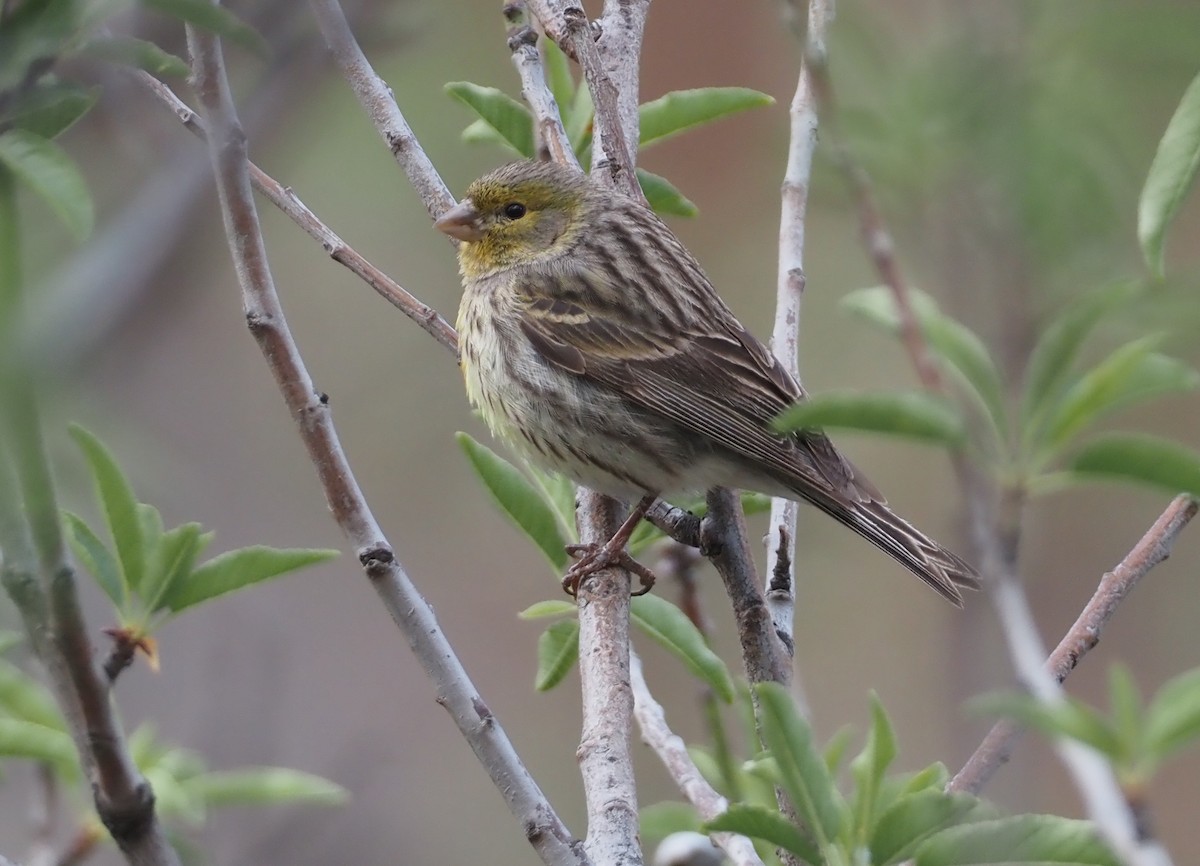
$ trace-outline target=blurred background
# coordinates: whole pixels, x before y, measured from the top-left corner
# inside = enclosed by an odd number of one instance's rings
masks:
[[[1200,5],[1184,0],[1073,0],[1051,3],[946,0],[842,1],[829,46],[841,120],[851,146],[871,171],[909,277],[985,338],[1015,383],[1041,322],[1086,290],[1145,274],[1135,236],[1136,197],[1169,116],[1200,65]],[[46,415],[67,507],[94,515],[84,470],[64,431],[69,419],[88,425],[132,471],[138,497],[159,506],[169,525],[195,519],[217,533],[211,552],[247,545],[343,547],[308,460],[243,319],[203,147],[135,84],[118,75],[104,80],[100,107],[62,140],[82,165],[99,203],[97,232],[77,249],[40,205],[28,206],[27,255],[52,332],[58,386]],[[347,807],[216,812],[196,837],[215,863],[526,864],[537,860],[351,557],[212,603],[160,632],[161,673],[139,665],[122,675],[116,694],[128,726],[152,719],[161,739],[199,751],[214,770],[258,763],[290,766],[327,776],[352,791]],[[489,441],[469,409],[450,355],[265,203],[260,206],[275,277],[293,330],[319,389],[329,394],[343,443],[376,514],[492,710],[573,832],[586,832],[575,753],[579,735],[578,677],[545,695],[532,690],[538,624],[519,621],[515,612],[561,591],[543,559],[491,505],[452,437],[458,429]],[[873,689],[894,716],[904,770],[940,760],[957,770],[990,724],[963,711],[969,695],[1014,685],[986,599],[977,595],[958,613],[889,560],[808,509],[800,518],[796,665],[822,738],[848,722],[864,730]],[[775,3],[658,2],[651,7],[643,60],[642,99],[702,85],[743,85],[773,94],[777,103],[674,139],[647,152],[642,164],[670,179],[701,208],[699,218],[671,222],[748,328],[768,337],[774,301],[778,202],[799,53]],[[321,48],[306,7],[284,2],[230,4],[271,41],[268,59],[228,49],[253,159],[298,195],[352,246],[453,322],[460,291],[453,254]],[[506,157],[458,137],[473,116],[441,92],[445,81],[470,80],[519,94],[497,1],[347,3],[354,27],[434,163],[455,192]],[[827,155],[818,152],[808,223],[800,366],[808,389],[914,387],[901,347],[839,310],[844,293],[877,282],[859,242],[855,212]],[[1022,568],[1046,642],[1055,644],[1105,572],[1118,562],[1169,501],[1156,493],[1106,485],[1035,500],[1026,516]],[[1194,527],[1119,611],[1098,647],[1069,681],[1070,693],[1099,702],[1112,661],[1129,664],[1145,693],[1200,661],[1200,529]],[[943,452],[898,442],[843,435],[838,441],[907,518],[968,555],[962,502]],[[1094,350],[1167,326],[1171,353],[1200,363],[1200,197],[1194,194],[1168,240],[1168,282],[1103,330]],[[1030,735],[986,793],[1007,809],[1081,815],[1078,795],[1042,740]],[[1200,754],[1171,761],[1148,792],[1156,826],[1178,863],[1200,861]],[[641,640],[650,685],[685,739],[701,738],[698,686],[673,659]],[[1113,422],[1199,445],[1200,399],[1159,402]],[[24,850],[33,773],[15,771],[0,786],[0,852]],[[703,597],[719,651],[737,669],[736,635],[718,577],[704,566]],[[636,746],[642,802],[677,798],[653,754]],[[182,54],[181,33],[149,17],[134,28]],[[92,587],[88,621],[98,635],[112,614]]]

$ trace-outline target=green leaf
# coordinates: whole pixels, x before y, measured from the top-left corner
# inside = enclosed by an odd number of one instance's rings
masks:
[[[135,591],[141,586],[144,574],[146,553],[142,520],[132,488],[113,456],[98,438],[79,425],[71,425],[69,432],[86,459],[93,477],[97,498],[103,510],[121,567],[124,587]]]
[[[939,761],[929,765],[923,769],[908,776],[903,787],[903,793],[914,793],[932,788],[942,790],[950,779],[950,774],[945,764]]]
[[[642,104],[639,109],[640,145],[643,148],[689,129],[737,112],[774,103],[774,99],[766,94],[743,87],[709,87],[696,89],[670,92],[659,98]]]
[[[524,156],[512,146],[510,142],[485,120],[477,119],[467,126],[461,134],[463,141],[472,144],[493,144],[499,146],[511,155],[519,158]]]
[[[172,598],[186,580],[191,577],[194,564],[200,553],[212,540],[213,533],[203,533],[200,523],[190,522],[163,534],[161,543],[148,571],[148,577],[143,593],[143,600],[149,613],[157,612],[165,608],[165,599]]]
[[[1074,866],[1121,866],[1119,862],[1101,840],[1094,826],[1090,822],[1073,820],[1047,815],[1021,815],[1012,817],[952,827],[937,833],[920,847],[915,858],[915,866],[959,866],[993,864],[1005,866],[1067,864]]]
[[[1146,745],[1154,758],[1161,761],[1174,752],[1188,745],[1200,737],[1200,667],[1174,677],[1162,686],[1152,700],[1146,712]]]
[[[969,703],[973,712],[1005,716],[1055,737],[1065,737],[1082,742],[1111,757],[1120,756],[1121,745],[1116,731],[1110,722],[1094,709],[1069,696],[1062,704],[1047,705],[1027,694],[997,693],[978,697]]]
[[[565,131],[584,169],[588,170],[590,166],[590,147],[592,136],[592,124],[594,117],[594,107],[589,87],[582,81],[575,91],[574,100],[570,108],[569,115],[565,120]]]
[[[19,632],[12,630],[0,629],[0,657],[13,648],[20,645],[25,641],[25,637]]]
[[[530,112],[524,105],[496,88],[486,87],[469,82],[450,82],[443,86],[447,93],[476,112],[482,120],[491,126],[503,140],[525,158],[534,158],[533,120]]]
[[[576,486],[572,481],[562,474],[541,469],[535,465],[526,462],[525,466],[529,476],[540,491],[543,497],[551,506],[556,515],[561,537],[573,541],[578,540],[575,524],[575,510]]]
[[[99,94],[99,88],[85,89],[76,85],[59,82],[43,82],[23,93],[0,119],[3,125],[23,130],[46,139],[53,139],[67,130],[93,106]]]
[[[701,822],[694,807],[687,803],[672,801],[665,801],[641,807],[639,811],[639,830],[643,839],[658,840],[677,832],[698,832],[701,828]]]
[[[876,694],[871,693],[872,724],[864,748],[851,762],[850,768],[855,784],[853,807],[855,826],[860,838],[865,838],[870,829],[874,825],[879,789],[887,769],[896,756],[896,740],[890,721]]]
[[[535,679],[535,689],[540,692],[548,691],[560,683],[574,666],[579,653],[579,625],[575,619],[552,623],[539,638],[537,651],[538,663]]]
[[[919,844],[949,825],[959,823],[961,818],[973,809],[978,802],[976,798],[966,795],[947,794],[939,790],[924,790],[900,798],[881,814],[872,829],[869,844],[872,864],[900,863],[912,857]]]
[[[255,767],[230,771],[208,772],[187,780],[182,785],[191,795],[198,798],[209,807],[256,806],[298,802],[330,806],[344,804],[349,798],[348,792],[340,786],[324,778],[292,769],[275,767]]]
[[[1076,476],[1134,481],[1153,486],[1174,494],[1182,491],[1200,498],[1200,454],[1177,443],[1144,434],[1107,434],[1093,439],[1083,446],[1071,459],[1068,467]]]
[[[680,659],[689,670],[712,688],[715,694],[727,703],[732,703],[735,693],[732,679],[723,661],[708,646],[702,634],[685,614],[675,605],[656,595],[642,595],[631,600],[631,620],[659,644]]]
[[[159,814],[172,817],[186,822],[194,827],[202,826],[205,821],[207,811],[204,801],[176,779],[164,768],[158,766],[152,766],[144,771],[145,778],[150,784],[155,796],[155,809]]]
[[[1031,438],[1040,420],[1060,398],[1082,344],[1102,318],[1132,301],[1141,290],[1140,286],[1130,283],[1119,283],[1087,294],[1071,303],[1044,329],[1032,351],[1025,376],[1021,410],[1022,428],[1027,438]]]
[[[1132,759],[1139,754],[1142,739],[1143,719],[1141,696],[1128,668],[1120,664],[1113,664],[1109,671],[1110,695],[1114,728],[1118,740],[1121,746],[1121,754],[1114,757]]]
[[[695,204],[688,199],[672,184],[664,178],[638,167],[636,174],[640,185],[650,207],[658,214],[671,216],[694,217],[699,211]]]
[[[574,603],[564,600],[545,600],[529,606],[518,614],[519,618],[526,620],[534,620],[566,615],[573,615],[577,613],[577,608]]]
[[[777,811],[753,805],[732,804],[724,813],[705,823],[703,828],[705,832],[730,832],[765,840],[771,844],[795,854],[808,863],[818,864],[823,862],[817,845],[800,830]]]
[[[75,514],[64,511],[62,512],[68,530],[67,537],[73,553],[77,559],[105,593],[118,611],[124,612],[128,601],[128,587],[125,583],[121,566],[108,548],[85,522]]]
[[[844,724],[833,733],[823,748],[823,758],[832,776],[837,776],[850,745],[854,732],[854,727],[849,724]]]
[[[883,433],[924,441],[951,444],[961,443],[965,437],[965,424],[956,409],[944,398],[924,392],[859,392],[838,391],[817,394],[794,405],[779,415],[772,423],[772,429],[780,433],[809,429],[834,428]]]
[[[77,755],[74,743],[70,735],[60,730],[29,721],[13,718],[0,718],[0,757],[23,758],[48,762],[71,776],[77,775]]]
[[[0,162],[49,205],[76,239],[82,241],[90,234],[94,220],[93,204],[86,184],[73,160],[57,145],[45,138],[23,129],[12,129],[0,135]]]
[[[81,49],[82,53],[87,56],[143,70],[156,77],[178,76],[185,77],[190,71],[186,62],[151,42],[127,36],[94,36]]]
[[[1200,76],[1196,76],[1186,90],[1160,142],[1140,197],[1138,209],[1138,237],[1148,266],[1155,275],[1161,277],[1164,272],[1164,249],[1166,232],[1192,184],[1200,167]]]
[[[552,507],[527,478],[513,465],[465,433],[458,432],[456,439],[495,502],[509,517],[540,549],[556,570],[561,571],[567,564],[569,558],[565,549],[566,543],[561,533],[559,521]]]
[[[54,699],[47,689],[40,683],[9,662],[0,659],[0,708],[8,715],[19,720],[30,722],[56,731],[67,732],[67,727]]]
[[[575,97],[575,85],[570,70],[568,58],[552,39],[544,38],[540,40],[542,47],[547,82],[555,99],[561,117],[565,125]]]
[[[983,407],[995,431],[1002,438],[1007,428],[1004,388],[1000,372],[985,345],[973,331],[940,311],[932,297],[916,289],[909,289],[910,302],[927,344],[944,368],[956,376],[976,402]],[[885,285],[854,291],[844,297],[842,303],[845,308],[895,336],[900,334],[900,316],[893,293]]]
[[[207,561],[194,570],[186,580],[176,583],[169,594],[161,599],[161,606],[175,613],[224,594],[314,564],[329,560],[339,555],[339,551],[330,549],[280,549],[264,546],[252,546],[223,553]]]
[[[797,711],[792,698],[785,688],[775,683],[758,683],[752,687],[758,697],[764,741],[778,765],[784,789],[801,819],[811,832],[819,848],[823,848],[838,835],[845,809],[824,761],[813,744],[810,727]]]
[[[1102,416],[1134,403],[1162,395],[1193,389],[1200,385],[1200,373],[1183,363],[1152,351],[1161,338],[1152,336],[1133,341],[1121,347],[1082,376],[1067,392],[1048,417],[1040,446],[1045,454],[1053,453]]]
[[[223,6],[214,5],[210,0],[140,0],[144,5],[228,39],[260,55],[269,54],[267,43],[255,30]]]

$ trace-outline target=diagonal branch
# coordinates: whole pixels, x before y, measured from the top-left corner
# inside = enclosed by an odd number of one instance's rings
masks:
[[[537,853],[546,864],[582,866],[591,862],[556,814],[520,760],[499,723],[479,695],[439,627],[431,609],[411,583],[371,513],[340,446],[325,397],[316,391],[290,332],[273,283],[252,193],[245,141],[229,91],[219,44],[214,36],[188,28],[196,88],[210,127],[209,145],[230,248],[241,287],[248,326],[259,345],[310,454],[336,522],[353,545],[368,577],[393,619],[404,632],[444,705],[488,772]]]

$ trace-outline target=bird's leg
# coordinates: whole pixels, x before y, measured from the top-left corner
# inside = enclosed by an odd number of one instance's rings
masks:
[[[649,569],[637,562],[628,554],[625,547],[636,528],[658,497],[654,494],[646,494],[633,508],[625,520],[609,540],[602,545],[594,543],[570,545],[565,548],[569,554],[578,559],[567,572],[562,581],[563,589],[572,597],[576,596],[582,581],[592,574],[617,564],[638,576],[642,587],[632,595],[644,595],[654,586],[655,576]]]

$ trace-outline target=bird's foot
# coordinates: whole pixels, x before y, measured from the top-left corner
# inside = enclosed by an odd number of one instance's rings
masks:
[[[632,592],[631,596],[640,596],[649,592],[655,584],[656,578],[650,569],[633,559],[624,546],[624,540],[615,538],[603,545],[594,543],[570,545],[566,547],[566,552],[577,559],[567,572],[562,581],[562,586],[565,592],[572,597],[576,597],[582,582],[593,574],[613,566],[624,568],[639,578],[641,588]],[[614,546],[613,541],[619,542],[619,546]]]

